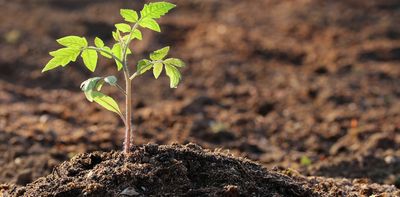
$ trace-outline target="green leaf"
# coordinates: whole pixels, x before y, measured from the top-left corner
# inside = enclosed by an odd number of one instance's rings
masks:
[[[42,71],[43,72],[47,72],[45,71],[51,70],[60,66],[65,66],[72,61],[72,62],[76,61],[78,54],[79,56],[80,51],[79,49],[73,48],[63,48],[56,51],[50,52],[50,55],[54,57],[45,65],[45,66]]]
[[[116,43],[116,45],[115,43],[112,49],[111,49],[113,54],[121,60],[124,58],[122,58],[123,54],[122,56],[122,51],[120,43]],[[115,60],[115,63],[116,61],[118,71],[121,70],[121,69],[123,66],[119,61]],[[131,50],[128,47],[127,51],[127,55],[132,54]]]
[[[153,65],[152,64],[150,60],[144,59],[142,60],[140,60],[137,65],[137,70],[136,72],[140,74],[142,74],[151,69]]]
[[[81,90],[85,92],[88,91],[93,90],[96,86],[98,82],[98,81],[102,79],[102,77],[92,77],[94,78],[90,78],[81,83],[81,87],[80,85]]]
[[[142,40],[142,34],[140,30],[136,29],[132,32],[132,35],[133,37],[139,39],[137,40]]]
[[[82,52],[81,56],[86,67],[92,72],[94,72],[96,68],[97,64],[98,56],[97,51],[93,50],[92,50],[87,49]]]
[[[182,60],[175,58],[169,58],[163,61],[165,62],[163,63],[167,64],[177,67],[184,67],[185,65],[185,64]]]
[[[90,91],[84,91],[85,96],[88,101],[93,102],[94,98],[93,100],[92,94],[93,90],[88,90]]]
[[[138,15],[136,11],[129,9],[121,9],[120,11],[120,15],[126,20],[124,21],[131,22],[133,23],[138,21]]]
[[[54,57],[54,58],[51,59],[45,66],[42,70],[42,73],[56,68],[60,66],[62,66],[62,64],[60,62],[59,58]]]
[[[160,26],[158,24],[154,19],[150,18],[146,18],[142,20],[139,23],[139,25],[145,28],[147,28],[157,32],[161,32]]]
[[[167,56],[170,48],[168,45],[167,47],[165,47],[161,49],[157,50],[150,54],[150,59],[153,60],[161,60]]]
[[[105,46],[101,48],[111,54],[113,53],[111,49],[107,46]],[[111,59],[112,57],[112,56],[106,53],[102,52],[100,52],[101,55],[107,58]]]
[[[167,13],[168,13],[168,11],[177,6],[173,4],[166,2],[157,2],[153,3],[145,4],[143,9],[140,11],[141,17],[141,19],[148,18],[155,18],[155,19],[159,18]]]
[[[87,40],[83,37],[75,36],[68,36],[61,38],[57,40],[58,43],[66,47],[74,48],[78,49],[83,48],[88,46]]]
[[[120,31],[124,33],[127,33],[131,31],[131,26],[127,24],[123,23],[119,23],[114,26]]]
[[[94,89],[97,91],[100,91],[104,84],[104,80],[100,80],[100,82],[99,80]]]
[[[104,47],[104,43],[103,40],[99,39],[101,38],[96,37],[94,41],[96,47],[100,48]]]
[[[50,52],[49,54],[54,57],[59,57],[65,61],[64,63],[66,64],[70,62],[71,61],[76,61],[77,56],[79,55],[80,51],[79,49],[71,48],[62,48],[58,50]]]
[[[114,76],[108,76],[104,78],[104,81],[110,85],[115,86],[117,82],[117,78]]]
[[[119,41],[120,37],[121,37],[119,31],[117,30],[118,31],[114,31],[113,30],[112,35],[115,41]]]
[[[121,59],[122,55],[121,46],[118,42],[116,45],[115,43],[112,49],[112,53],[121,60],[123,59]],[[119,61],[115,60],[115,61],[117,65],[117,69],[118,71],[121,70],[121,69],[123,66]]]
[[[153,65],[153,74],[156,79],[158,79],[158,78],[161,73],[163,68],[163,64],[158,62],[154,64]]]
[[[121,113],[120,109],[117,103],[113,98],[102,93],[97,91],[92,91],[90,96],[93,98],[93,102],[94,101],[103,107],[110,111],[114,112],[118,114],[122,114]]]
[[[166,73],[167,75],[170,79],[170,87],[172,88],[176,88],[179,83],[181,79],[181,75],[179,71],[176,67],[169,65],[165,65]]]

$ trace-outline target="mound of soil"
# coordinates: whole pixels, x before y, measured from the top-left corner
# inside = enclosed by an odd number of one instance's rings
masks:
[[[81,154],[55,168],[51,174],[23,187],[15,187],[9,190],[15,196],[126,196],[149,196],[153,195],[176,196],[308,196],[360,194],[397,194],[395,186],[366,186],[354,185],[347,181],[341,181],[325,180],[321,178],[306,178],[291,170],[268,170],[260,165],[248,160],[231,156],[220,151],[209,151],[191,143],[186,145],[155,145],[151,144],[133,147],[130,155],[126,156],[120,152],[98,152]]]
[[[60,165],[49,175],[14,191],[14,195],[43,196],[134,196],[162,195],[173,196],[237,196],[241,195],[248,196],[260,195],[271,196],[314,196],[310,189],[304,188],[295,181],[287,176],[276,172],[267,171],[257,164],[247,160],[234,158],[221,153],[212,152],[202,149],[199,145],[189,144],[184,146],[178,145],[167,146],[147,145],[134,147],[132,153],[127,157],[120,152],[97,152],[79,155]]]

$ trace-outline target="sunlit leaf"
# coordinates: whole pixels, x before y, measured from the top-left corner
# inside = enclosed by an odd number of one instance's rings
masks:
[[[101,47],[103,48],[101,49],[105,51],[109,53],[101,52],[100,53],[101,55],[107,58],[111,59],[113,57],[109,54],[112,54],[112,50],[107,46],[103,46],[105,47]]]
[[[169,58],[163,61],[165,62],[163,63],[171,65],[178,67],[184,67],[185,65],[185,64],[182,60],[175,58]]]
[[[154,64],[153,65],[153,74],[156,79],[158,78],[161,73],[163,68],[163,64],[161,63],[156,63]]]
[[[167,47],[165,47],[161,49],[157,50],[150,54],[150,59],[153,60],[161,60],[167,56],[170,48],[168,45]]]
[[[169,65],[165,65],[165,68],[167,76],[170,78],[170,87],[172,88],[176,88],[179,83],[181,79],[181,75],[179,71],[176,67]]]
[[[161,32],[160,26],[158,24],[154,19],[150,18],[146,18],[142,20],[141,20],[139,24],[141,26],[157,32]]]
[[[159,18],[167,13],[168,13],[168,11],[175,7],[177,7],[173,4],[168,2],[155,2],[153,3],[145,4],[143,9],[140,11],[141,17],[142,19],[147,18],[155,18],[155,19]]]
[[[118,43],[114,44],[114,45],[112,49],[112,53],[121,60],[123,60],[122,56],[123,56],[122,52],[122,48],[120,44],[121,43]],[[118,71],[122,69],[123,65],[118,61],[116,59],[115,63],[116,61]],[[130,49],[128,47],[127,52],[128,55],[132,53]]]
[[[142,34],[140,30],[136,29],[132,32],[132,35],[133,37],[139,39],[137,40],[142,40]]]
[[[120,31],[124,33],[127,33],[131,31],[131,26],[127,24],[123,23],[119,23],[114,26]]]
[[[136,72],[140,74],[142,74],[151,69],[152,68],[152,64],[150,60],[144,59],[142,60],[140,60],[137,65],[137,70]]]
[[[104,43],[103,40],[99,39],[101,38],[96,37],[94,41],[96,47],[100,48],[104,47]]]
[[[50,52],[50,55],[54,57],[45,65],[45,66],[42,71],[43,72],[50,70],[51,70],[60,66],[65,66],[72,61],[72,62],[76,61],[78,54],[79,56],[80,51],[79,49],[73,48],[63,48],[56,51]]]
[[[81,56],[86,67],[92,72],[94,72],[96,68],[97,64],[98,56],[97,51],[93,50],[92,50],[87,49],[82,52]]]
[[[114,112],[118,114],[122,114],[121,113],[120,109],[117,103],[113,98],[102,93],[97,91],[92,91],[91,94],[92,99],[93,97],[93,101],[94,101],[106,109],[110,111]]]
[[[83,37],[75,36],[68,36],[61,38],[57,40],[58,43],[62,45],[67,47],[72,48],[80,49],[88,46],[87,40]]]
[[[129,9],[121,9],[120,12],[121,16],[126,20],[124,21],[130,22],[132,23],[137,22],[138,18],[138,15],[136,11]]]

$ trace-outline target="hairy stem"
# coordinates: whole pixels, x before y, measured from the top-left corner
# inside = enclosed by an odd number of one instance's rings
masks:
[[[126,96],[125,110],[126,112],[125,118],[126,125],[125,138],[124,149],[124,153],[127,154],[130,152],[130,148],[132,140],[132,109],[132,82],[131,84],[132,79],[130,77],[130,72],[128,67],[127,54],[131,40],[132,36],[132,32],[138,27],[138,22],[134,24],[135,25],[131,28],[131,32],[129,34],[128,38],[124,44],[122,39],[122,42],[121,40],[122,52],[122,61],[125,80],[126,84],[125,88]]]
[[[125,117],[126,127],[125,136],[124,149],[124,153],[127,154],[130,152],[131,141],[132,125],[132,101],[131,94],[132,96],[131,87],[131,80],[129,80],[129,74],[127,69],[124,69],[125,80],[126,84],[125,90],[126,94],[125,110],[126,114]]]

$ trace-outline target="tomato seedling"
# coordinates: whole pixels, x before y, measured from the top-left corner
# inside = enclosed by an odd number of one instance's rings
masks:
[[[152,69],[154,77],[157,79],[164,69],[170,80],[170,88],[176,88],[181,79],[181,72],[177,69],[186,66],[182,60],[175,58],[165,58],[168,54],[169,50],[168,46],[153,52],[149,55],[149,59],[143,59],[137,62],[136,66],[136,70],[133,74],[128,64],[128,56],[132,53],[130,49],[131,42],[134,40],[142,40],[142,33],[139,28],[146,28],[157,32],[161,32],[160,25],[155,21],[170,11],[175,5],[168,2],[157,2],[153,3],[145,4],[139,15],[137,12],[131,9],[121,9],[120,14],[126,22],[115,24],[116,29],[112,33],[115,43],[112,48],[106,46],[102,39],[96,37],[94,40],[94,46],[90,46],[86,38],[77,36],[68,36],[58,39],[57,42],[64,47],[49,53],[53,58],[44,66],[42,73],[60,67],[64,67],[71,62],[75,62],[80,54],[85,66],[93,73],[96,68],[99,54],[104,57],[115,60],[117,71],[123,71],[125,83],[125,89],[118,84],[116,76],[97,77],[89,78],[81,84],[81,88],[88,100],[97,103],[106,109],[119,115],[126,127],[124,145],[124,152],[129,153],[132,135],[132,80],[137,77]],[[111,97],[101,92],[104,83],[116,87],[125,95],[125,114],[122,113],[116,101]]]

